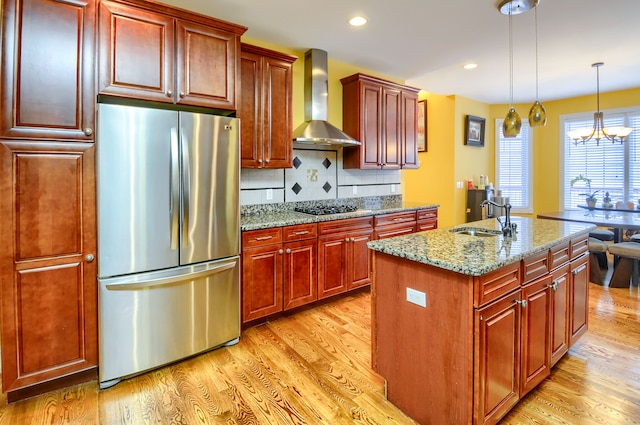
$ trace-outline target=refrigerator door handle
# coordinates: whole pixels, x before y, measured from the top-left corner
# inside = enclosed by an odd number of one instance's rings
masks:
[[[183,216],[182,229],[182,244],[183,248],[188,246],[188,235],[190,214],[189,207],[190,209],[191,187],[191,180],[190,159],[189,144],[185,133],[181,130],[182,165],[183,200],[182,201]]]
[[[179,154],[177,128],[173,127],[171,130],[170,155],[170,192],[169,196],[170,202],[170,242],[171,250],[178,250],[179,226],[179,199],[180,195],[179,191],[180,185]]]
[[[182,282],[196,279],[210,275],[216,274],[237,267],[238,263],[237,259],[228,261],[216,265],[216,266],[186,274],[181,274],[160,278],[154,278],[136,282],[132,282],[129,280],[124,280],[123,283],[112,283],[105,286],[107,290],[124,290],[141,289],[171,284],[178,282]]]

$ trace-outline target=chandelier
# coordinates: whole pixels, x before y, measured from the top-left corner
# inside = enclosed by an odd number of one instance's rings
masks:
[[[594,114],[594,121],[593,128],[578,129],[567,132],[568,136],[574,140],[574,144],[585,143],[591,139],[595,139],[598,146],[601,139],[605,139],[610,141],[613,143],[618,142],[622,143],[625,137],[631,133],[632,129],[624,126],[610,127],[605,128],[603,121],[603,114],[600,110],[599,87],[599,68],[605,64],[602,62],[592,63],[592,67],[596,68],[597,78],[597,110]]]

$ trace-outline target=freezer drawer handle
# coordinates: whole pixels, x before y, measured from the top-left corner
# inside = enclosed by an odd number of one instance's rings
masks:
[[[106,288],[112,290],[123,290],[140,289],[176,283],[207,276],[225,271],[236,267],[238,262],[237,260],[232,260],[208,269],[184,275],[173,276],[165,278],[153,279],[138,282],[128,283],[115,283],[106,285]]]

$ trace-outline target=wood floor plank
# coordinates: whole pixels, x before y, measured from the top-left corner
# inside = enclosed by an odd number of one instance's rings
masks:
[[[407,425],[416,424],[384,398],[384,380],[370,368],[371,350],[370,293],[361,292],[245,330],[238,345],[218,349],[123,381],[110,389],[100,391],[95,381],[9,404],[5,394],[0,395],[0,425],[89,424],[112,425],[216,424],[235,425],[309,424],[314,425],[390,424]],[[562,424],[573,425],[640,425],[640,295],[637,288],[608,288],[591,284],[589,330],[553,368],[551,376],[530,393],[502,420],[501,424],[534,425]]]

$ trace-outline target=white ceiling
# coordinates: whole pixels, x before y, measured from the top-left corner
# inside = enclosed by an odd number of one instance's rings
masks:
[[[162,2],[246,26],[246,37],[301,51],[314,48],[326,50],[330,59],[403,80],[408,84],[430,92],[445,95],[455,94],[491,104],[509,103],[509,18],[497,10],[498,0],[163,0]],[[539,100],[544,101],[596,93],[596,70],[590,66],[595,62],[605,62],[600,71],[600,92],[640,87],[640,0],[539,0],[538,15]],[[535,37],[534,12],[513,16],[514,66],[514,103],[528,103],[535,100]],[[359,13],[369,19],[368,25],[361,28],[350,28],[346,20]],[[475,61],[479,66],[474,70],[463,70],[463,64]]]

